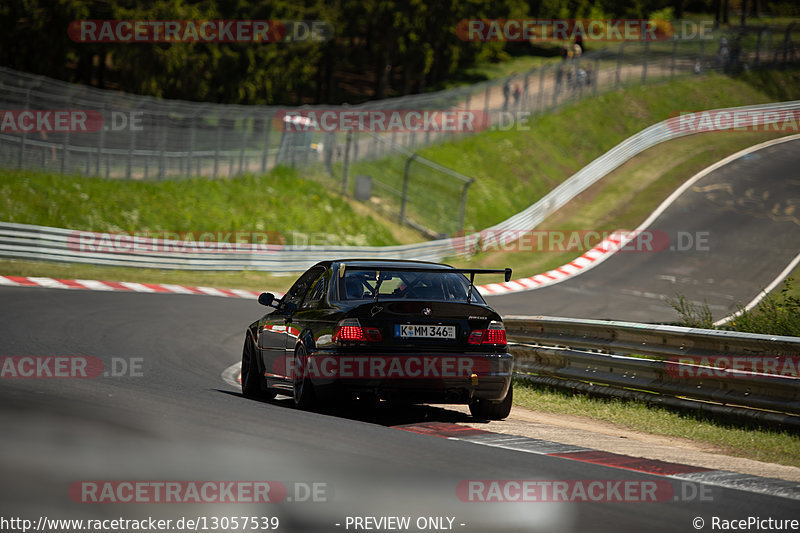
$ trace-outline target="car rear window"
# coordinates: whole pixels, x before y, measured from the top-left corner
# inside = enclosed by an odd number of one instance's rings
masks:
[[[456,272],[449,272],[445,270],[433,272],[420,272],[397,270],[346,270],[344,277],[339,277],[339,299],[344,300],[374,300],[377,288],[379,300],[397,299],[466,302],[469,289],[469,282],[465,276]],[[475,303],[485,303],[477,289],[473,289],[471,299]],[[380,273],[380,285],[378,281],[378,273]]]

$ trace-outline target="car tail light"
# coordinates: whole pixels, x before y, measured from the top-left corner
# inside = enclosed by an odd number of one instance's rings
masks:
[[[358,319],[344,319],[338,323],[334,330],[333,337],[333,342],[341,344],[351,342],[379,342],[383,339],[379,329],[374,327],[362,327]]]
[[[468,339],[468,344],[478,345],[482,344],[503,345],[507,344],[506,332],[502,323],[497,321],[491,321],[487,329],[473,330]]]

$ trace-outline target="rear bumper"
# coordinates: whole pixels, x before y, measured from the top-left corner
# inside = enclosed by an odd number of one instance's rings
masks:
[[[373,395],[378,398],[413,403],[466,403],[475,398],[499,401],[506,396],[513,374],[513,356],[508,353],[408,353],[360,354],[333,352],[321,352],[310,356],[309,367],[319,370],[308,375],[317,392],[322,396]]]

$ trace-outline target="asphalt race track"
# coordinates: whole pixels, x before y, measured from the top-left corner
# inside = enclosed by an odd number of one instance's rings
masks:
[[[450,409],[423,407],[312,413],[295,410],[284,397],[268,403],[245,399],[220,374],[240,358],[244,328],[265,309],[250,299],[0,287],[0,354],[4,363],[11,357],[83,356],[103,363],[96,377],[26,378],[3,375],[0,384],[0,518],[96,519],[203,518],[205,527],[170,528],[174,531],[233,531],[236,527],[211,527],[213,517],[279,517],[278,531],[359,531],[392,529],[348,527],[348,517],[409,516],[413,525],[403,531],[565,531],[694,531],[693,519],[703,517],[709,530],[712,519],[798,518],[796,500],[716,486],[704,486],[704,498],[684,496],[654,503],[607,501],[582,502],[492,503],[462,501],[456,489],[465,480],[665,480],[651,474],[402,431],[392,426],[418,423],[471,421],[475,427],[491,428]],[[653,227],[666,233],[708,232],[710,250],[620,253],[585,274],[549,288],[489,299],[503,313],[667,321],[675,317],[658,297],[680,291],[697,300],[707,299],[718,316],[730,311],[737,300],[747,301],[785,267],[800,247],[799,215],[789,209],[800,204],[800,146],[797,141],[769,148],[735,161],[698,182],[658,219]],[[79,490],[89,482],[198,482],[207,481],[277,481],[287,489],[285,497],[269,503],[174,503],[90,503]],[[453,517],[453,526],[417,528],[419,517]],[[1,531],[22,531],[19,527],[0,524]],[[677,495],[683,494],[678,481],[671,479]],[[52,532],[79,529],[49,527]]]
[[[777,277],[800,251],[800,140],[793,140],[755,151],[726,164],[702,178],[686,191],[649,226],[646,241],[635,242],[592,269],[557,284],[538,289],[486,298],[502,314],[543,315],[567,317],[624,320],[640,322],[675,322],[679,315],[663,300],[681,294],[698,304],[707,302],[716,321],[738,310],[738,304],[746,305]]]
[[[418,422],[469,420],[457,412],[427,407],[329,414],[299,412],[280,399],[270,403],[247,400],[221,378],[221,372],[239,358],[244,326],[263,311],[255,301],[183,295],[156,295],[0,287],[2,356],[90,356],[102,360],[104,372],[127,374],[89,378],[5,378],[0,381],[0,516],[98,519],[245,516],[279,516],[279,531],[345,531],[346,516],[452,516],[457,531],[688,531],[694,518],[792,517],[797,512],[797,501],[719,487],[707,487],[712,501],[641,503],[481,503],[460,501],[455,492],[459,481],[476,479],[603,480],[655,480],[653,475],[400,431],[390,426]],[[86,480],[145,481],[257,480],[282,482],[289,494],[280,504],[115,504],[75,503],[69,487]],[[313,483],[322,483],[316,502],[302,501]],[[134,365],[133,375],[123,367]]]

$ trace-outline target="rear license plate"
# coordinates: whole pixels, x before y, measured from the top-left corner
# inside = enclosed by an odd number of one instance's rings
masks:
[[[455,339],[456,335],[456,330],[455,326],[430,325],[397,324],[395,327],[395,336],[403,338],[428,338],[451,339]]]

